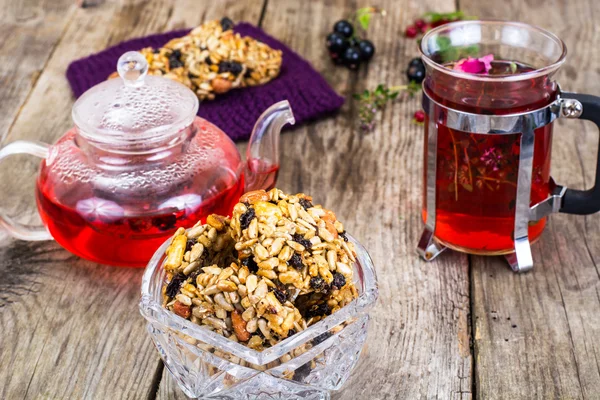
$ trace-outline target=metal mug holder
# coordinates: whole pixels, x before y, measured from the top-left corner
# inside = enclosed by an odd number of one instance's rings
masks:
[[[429,118],[427,146],[426,183],[427,202],[425,226],[417,247],[418,254],[427,261],[431,261],[447,248],[435,240],[436,211],[436,180],[438,123],[449,128],[468,133],[493,135],[520,134],[520,149],[515,208],[514,252],[505,256],[514,272],[525,272],[531,270],[533,266],[531,247],[528,235],[528,225],[530,221],[538,221],[552,213],[560,211],[567,188],[558,185],[552,194],[540,203],[530,206],[530,202],[535,136],[535,130],[551,123],[558,118],[579,118],[583,112],[582,102],[575,98],[582,95],[570,94],[564,97],[559,93],[555,101],[542,108],[528,112],[504,115],[485,115],[463,112],[449,108],[435,101],[423,89],[423,107]]]

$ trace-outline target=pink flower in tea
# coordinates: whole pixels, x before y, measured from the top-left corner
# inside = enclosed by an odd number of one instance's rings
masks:
[[[493,53],[476,59],[469,57],[466,59],[461,59],[454,65],[453,69],[459,71],[475,74],[488,74],[492,67],[491,63],[494,59]]]
[[[113,222],[123,217],[124,215],[124,210],[117,203],[99,198],[93,197],[88,199],[77,201],[76,208],[77,212],[87,220],[91,222],[97,221],[105,223]]]
[[[500,151],[496,151],[496,147],[492,147],[486,150],[485,150],[483,154],[479,159],[487,166],[492,167],[492,171],[498,171],[503,157],[502,153]]]

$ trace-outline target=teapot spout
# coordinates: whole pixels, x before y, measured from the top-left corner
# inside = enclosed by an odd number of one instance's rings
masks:
[[[295,120],[289,102],[286,100],[277,103],[268,108],[260,117],[254,126],[247,150],[247,162],[245,174],[245,190],[249,191],[262,189],[269,190],[274,187],[276,181],[279,168],[279,140],[282,127],[287,124],[295,124]]]

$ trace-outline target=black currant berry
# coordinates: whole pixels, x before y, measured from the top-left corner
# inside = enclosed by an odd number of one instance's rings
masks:
[[[346,66],[350,69],[352,70],[356,70],[360,64],[361,58],[360,52],[358,48],[353,47],[349,47],[344,53],[343,57],[343,61]]]
[[[361,57],[363,61],[369,61],[373,56],[375,52],[375,47],[371,41],[367,40],[361,40],[358,45],[360,51]]]
[[[233,21],[229,18],[227,17],[223,17],[220,22],[223,31],[227,31],[228,30],[233,29],[234,25]]]
[[[424,69],[424,65],[422,59],[419,57],[418,57],[411,59],[411,61],[409,63],[409,67],[414,66],[422,66]]]
[[[334,26],[333,31],[336,32],[341,33],[344,37],[349,38],[353,35],[354,29],[352,25],[349,21],[345,20],[341,20],[337,22],[336,22]]]
[[[417,83],[421,83],[424,80],[426,72],[425,67],[423,63],[420,58],[416,58],[411,60],[407,71],[407,77],[409,81],[413,81]]]
[[[347,40],[342,34],[335,32],[328,34],[326,41],[327,48],[331,54],[332,53],[339,55],[341,55],[348,46]]]

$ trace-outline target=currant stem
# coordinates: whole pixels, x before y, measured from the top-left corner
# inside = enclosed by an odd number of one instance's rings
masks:
[[[397,91],[404,90],[408,90],[408,85],[397,85],[399,86],[394,86],[387,88],[391,91]]]

